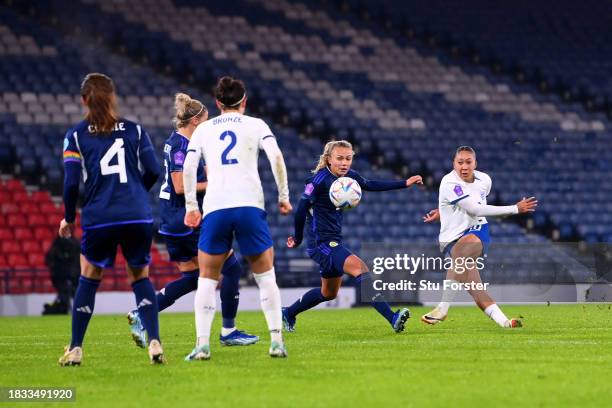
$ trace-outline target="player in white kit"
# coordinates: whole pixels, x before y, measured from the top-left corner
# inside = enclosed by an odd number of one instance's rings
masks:
[[[519,327],[523,324],[517,319],[508,319],[484,289],[478,287],[477,283],[482,283],[478,268],[483,263],[477,260],[485,255],[490,242],[489,229],[486,216],[503,216],[536,211],[537,201],[534,197],[524,198],[515,205],[505,206],[497,206],[487,205],[486,198],[490,192],[492,184],[491,178],[485,173],[476,170],[476,153],[470,146],[462,146],[457,149],[453,162],[454,170],[444,176],[440,184],[439,193],[439,208],[429,212],[424,218],[425,223],[440,220],[441,226],[439,237],[440,247],[445,257],[450,256],[455,267],[448,270],[441,302],[430,312],[422,316],[421,320],[425,323],[433,325],[446,319],[450,305],[457,291],[452,289],[456,283],[467,283],[471,287],[468,291],[478,306],[493,320],[502,327]]]
[[[280,292],[275,280],[273,242],[266,220],[263,191],[257,168],[259,149],[264,150],[270,163],[278,189],[278,203],[281,214],[286,215],[291,212],[286,169],[283,156],[269,127],[261,120],[244,114],[247,100],[246,90],[242,81],[229,77],[224,77],[219,80],[215,91],[216,103],[222,115],[198,125],[189,143],[183,171],[186,206],[185,224],[190,227],[197,227],[203,218],[198,247],[199,255],[200,276],[194,302],[197,337],[197,345],[185,360],[205,360],[210,358],[210,331],[215,312],[216,300],[215,293],[222,265],[231,249],[234,235],[238,243],[241,253],[249,262],[259,289],[261,304],[271,336],[270,357],[287,357],[287,352],[281,335],[282,323]],[[196,195],[196,177],[197,165],[202,157],[207,165],[208,187],[203,202],[203,215],[199,213]]]

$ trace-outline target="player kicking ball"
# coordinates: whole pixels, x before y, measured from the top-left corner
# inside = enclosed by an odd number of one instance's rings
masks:
[[[439,193],[439,208],[431,211],[424,217],[424,222],[433,222],[440,219],[441,227],[439,238],[440,246],[445,258],[451,256],[454,265],[477,265],[477,258],[485,256],[490,242],[489,227],[485,216],[503,216],[533,212],[537,206],[537,201],[534,197],[524,198],[515,205],[505,206],[487,205],[486,200],[492,185],[491,178],[485,173],[476,170],[476,152],[470,146],[461,146],[456,150],[453,162],[453,171],[444,176],[440,184]],[[445,320],[451,303],[456,293],[453,289],[454,283],[482,283],[477,267],[467,268],[462,266],[460,274],[459,268],[449,269],[446,276],[447,284],[443,292],[441,302],[431,311],[420,318],[422,322],[433,325]],[[500,326],[506,328],[514,328],[523,326],[519,319],[508,319],[486,290],[473,289],[468,291],[480,309]]]
[[[422,184],[421,176],[413,176],[406,180],[379,181],[367,180],[356,172],[350,169],[354,154],[351,143],[345,141],[333,141],[327,143],[317,166],[313,171],[314,175],[307,180],[304,192],[298,206],[295,217],[295,231],[293,236],[288,237],[287,244],[288,248],[297,248],[302,242],[305,222],[307,224],[308,256],[320,265],[321,287],[312,289],[303,295],[289,307],[283,309],[283,324],[286,331],[295,332],[296,319],[297,315],[323,302],[335,299],[341,286],[342,278],[345,273],[356,278],[356,283],[361,285],[363,297],[368,299],[371,306],[386,319],[396,333],[402,332],[410,315],[406,308],[393,312],[381,293],[374,290],[371,277],[365,264],[359,257],[349,251],[342,243],[342,226],[343,212],[332,203],[329,192],[332,185],[339,177],[349,177],[355,180],[364,191],[383,191],[408,188],[414,184]]]

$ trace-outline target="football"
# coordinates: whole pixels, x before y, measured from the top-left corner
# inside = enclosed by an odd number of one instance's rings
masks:
[[[329,197],[332,203],[339,209],[346,210],[356,207],[360,202],[362,194],[361,188],[357,181],[349,177],[340,177],[332,183],[329,192]]]

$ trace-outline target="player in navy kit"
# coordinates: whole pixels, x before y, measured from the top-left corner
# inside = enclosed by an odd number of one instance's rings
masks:
[[[295,331],[296,315],[321,303],[335,298],[341,286],[343,274],[346,273],[356,278],[356,282],[361,285],[363,297],[388,321],[396,332],[402,332],[410,313],[406,308],[393,312],[380,293],[373,289],[372,281],[366,265],[360,258],[353,254],[343,245],[341,232],[343,212],[337,209],[329,198],[329,191],[332,183],[339,177],[349,177],[355,179],[364,191],[383,191],[406,188],[414,184],[422,184],[421,176],[412,176],[408,180],[390,181],[379,181],[367,180],[350,168],[354,154],[351,143],[344,141],[333,141],[327,143],[312,177],[307,180],[304,193],[298,205],[295,217],[295,233],[287,239],[288,248],[297,248],[302,241],[304,225],[307,223],[308,255],[320,265],[321,287],[310,290],[289,307],[282,309],[284,326],[287,331]]]
[[[183,167],[189,141],[196,127],[207,120],[208,112],[205,106],[199,101],[183,93],[177,93],[175,97],[175,117],[174,122],[176,129],[165,142],[164,154],[165,179],[160,190],[161,223],[159,233],[164,236],[171,261],[175,261],[183,277],[169,283],[157,295],[158,311],[166,309],[182,296],[196,290],[199,276],[198,256],[198,240],[201,228],[191,228],[184,225],[185,203],[183,183]],[[257,342],[259,337],[237,330],[235,323],[239,300],[239,280],[243,270],[234,254],[231,250],[222,270],[223,278],[220,290],[222,305],[223,324],[219,341],[224,345],[249,345]],[[138,311],[134,310],[127,314],[133,339],[140,348],[146,344],[146,335],[141,323]],[[203,195],[206,188],[204,162],[200,162],[197,171],[197,182],[198,202],[202,202]]]
[[[154,289],[148,277],[153,218],[149,200],[148,191],[159,177],[160,169],[149,137],[139,124],[120,118],[117,113],[115,88],[112,80],[104,74],[92,73],[86,76],[81,85],[82,102],[87,109],[86,118],[68,131],[64,141],[64,194],[65,215],[60,224],[59,235],[63,237],[71,236],[74,225],[79,188],[79,179],[82,175],[85,186],[85,194],[82,211],[81,275],[73,303],[72,318],[72,339],[64,354],[59,361],[60,365],[80,365],[82,358],[82,342],[94,308],[95,296],[104,269],[114,266],[117,246],[120,246],[127,262],[127,271],[136,299],[136,304],[149,338],[149,356],[152,363],[163,363],[165,360],[159,337],[157,302]]]

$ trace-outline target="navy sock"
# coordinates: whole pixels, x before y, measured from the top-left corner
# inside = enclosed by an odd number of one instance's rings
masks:
[[[200,270],[196,269],[191,271],[182,272],[182,277],[171,282],[165,286],[162,290],[157,293],[157,298],[158,310],[161,311],[174,304],[176,300],[189,293],[197,289],[197,284]]]
[[[221,305],[224,328],[231,328],[235,327],[235,316],[236,318],[239,302],[239,282],[242,272],[240,264],[233,253],[225,262],[221,272],[223,276],[220,291]]]
[[[328,300],[322,293],[320,288],[314,288],[307,292],[290,306],[286,310],[290,318],[294,318],[300,313],[307,310],[312,308],[319,304]]]
[[[355,284],[361,288],[361,294],[362,300],[368,303],[373,307],[391,324],[394,314],[389,305],[384,299],[381,293],[373,288],[373,284],[370,273],[366,272],[359,276],[355,280]]]
[[[87,327],[93,313],[95,302],[95,296],[101,280],[90,279],[83,276],[80,276],[78,285],[73,302],[72,317],[72,335],[70,349],[74,347],[81,347],[82,345]]]
[[[137,280],[131,284],[135,295],[137,307],[143,326],[147,332],[149,341],[153,339],[159,340],[158,306],[153,286],[148,277]]]

